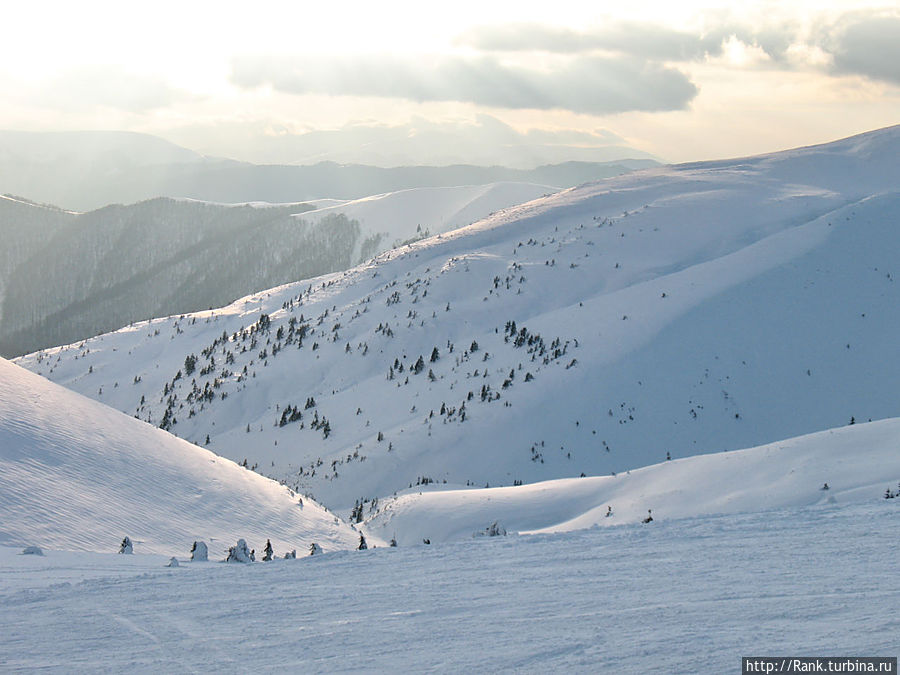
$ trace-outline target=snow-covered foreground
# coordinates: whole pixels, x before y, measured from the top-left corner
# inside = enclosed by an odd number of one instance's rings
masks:
[[[0,358],[0,544],[91,551],[115,551],[125,535],[135,541],[135,550],[170,554],[187,552],[194,540],[206,540],[212,555],[220,554],[242,537],[259,551],[269,537],[277,548],[302,548],[314,541],[327,550],[355,547],[359,534],[310,499],[300,500],[286,488],[232,462],[36,376]]]
[[[432,542],[467,539],[497,523],[499,528],[518,533],[555,532],[640,522],[650,514],[656,520],[731,513],[745,513],[782,508],[873,501],[887,492],[900,493],[900,418],[825,431],[744,450],[702,455],[670,461],[614,475],[553,480],[519,486],[482,489],[444,489],[440,486],[421,487],[381,501],[377,513],[366,521],[367,528],[388,540],[393,536],[403,545],[429,538]]]
[[[494,538],[439,545],[336,553],[290,561],[237,565],[188,563],[166,569],[166,558],[48,552],[43,559],[0,548],[0,643],[0,667],[4,672],[49,671],[211,672],[215,671],[394,672],[588,672],[633,673],[739,672],[741,655],[897,655],[900,630],[900,578],[897,574],[900,499],[863,503],[621,526],[561,534]]]

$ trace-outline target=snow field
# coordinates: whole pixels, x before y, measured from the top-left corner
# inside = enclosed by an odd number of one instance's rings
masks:
[[[48,551],[45,559],[20,555],[13,549],[0,549],[0,603],[15,610],[0,613],[0,664],[5,672],[94,672],[101,670],[212,672],[225,668],[321,672],[380,671],[583,672],[622,673],[737,672],[741,656],[760,654],[896,655],[900,630],[896,542],[900,536],[897,499],[860,504],[825,505],[755,514],[694,518],[548,535],[502,537],[439,545],[340,552],[309,558],[248,565],[188,564],[166,569],[164,556],[75,554]]]

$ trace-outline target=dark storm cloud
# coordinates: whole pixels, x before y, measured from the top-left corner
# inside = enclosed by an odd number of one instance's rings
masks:
[[[383,56],[363,56],[311,61],[244,57],[233,62],[232,83],[247,88],[268,85],[279,91],[298,94],[320,94],[400,98],[418,102],[457,101],[510,109],[563,109],[581,113],[604,114],[628,111],[651,111],[683,109],[697,93],[697,89],[684,74],[675,69],[631,57],[608,58],[590,55],[564,59],[555,67],[542,69],[506,64],[491,56],[472,58],[450,57],[428,60],[407,60]]]

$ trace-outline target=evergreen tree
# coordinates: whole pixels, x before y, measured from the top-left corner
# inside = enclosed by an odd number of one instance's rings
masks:
[[[360,534],[360,538],[357,551],[358,550],[367,550],[368,546],[365,538],[363,534],[361,532]]]
[[[269,539],[267,539],[266,544],[264,551],[264,555],[262,559],[265,563],[266,562],[273,560],[273,556],[274,552],[273,548]]]
[[[125,536],[122,541],[120,545],[119,554],[133,554],[133,547],[132,540],[127,536]]]
[[[236,545],[229,548],[225,562],[248,563],[252,560],[252,555],[244,539],[239,539],[236,544]]]
[[[194,541],[191,551],[191,561],[200,561],[204,562],[208,560],[208,548],[204,541]]]

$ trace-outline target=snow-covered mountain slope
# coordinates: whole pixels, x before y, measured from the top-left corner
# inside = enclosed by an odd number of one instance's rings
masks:
[[[19,555],[19,550],[0,549],[0,633],[0,660],[4,671],[101,672],[214,672],[255,669],[274,672],[397,672],[736,673],[742,656],[802,654],[892,656],[897,652],[900,594],[896,543],[900,537],[899,499],[867,503],[630,525],[560,534],[482,539],[440,545],[369,549],[250,565],[186,564],[167,569],[165,557],[143,555],[125,556],[45,551],[45,557]]]
[[[426,233],[439,234],[468,225],[485,217],[496,211],[557,192],[558,188],[545,185],[506,182],[480,185],[416,188],[381,194],[355,200],[326,200],[315,210],[302,214],[305,220],[316,222],[329,214],[338,213],[359,222],[365,236],[383,234],[378,252],[382,252],[392,245],[420,238]]]
[[[350,202],[334,201],[312,212],[307,204],[219,204],[193,200],[157,199],[125,206],[115,205],[81,215],[5,197],[0,198],[0,234],[7,245],[0,253],[0,354],[10,356],[99,334],[137,320],[218,306],[255,291],[301,278],[344,270],[400,243],[467,225],[499,209],[525,202],[558,189],[529,183],[504,183],[479,186],[409,189]]]
[[[711,515],[755,512],[829,504],[840,505],[856,502],[874,502],[887,494],[900,495],[900,419],[891,419],[820,432],[751,449],[683,458],[610,476],[561,479],[513,487],[445,490],[434,486],[420,487],[380,501],[377,514],[365,520],[368,529],[389,540],[394,536],[401,545],[418,543],[426,537],[432,542],[462,540],[486,534],[495,522],[494,532],[523,533],[556,532],[640,522],[650,515],[656,521]]]
[[[236,464],[36,376],[0,358],[0,546],[36,545],[56,549],[114,552],[125,535],[131,537],[138,552],[185,555],[194,540],[206,540],[211,556],[219,556],[240,537],[261,552],[268,537],[278,550],[300,549],[314,541],[326,549],[355,548],[359,535],[312,500],[298,498],[286,488]]]
[[[247,297],[224,309],[132,325],[115,333],[22,358],[21,365],[190,440],[252,465],[337,509],[423,483],[490,486],[623,471],[673,458],[760,445],[857,421],[900,416],[895,390],[900,373],[895,336],[900,333],[900,287],[895,283],[900,211],[900,126],[830,144],[758,157],[653,169],[583,186],[496,213],[479,223],[384,254],[359,268]]]

